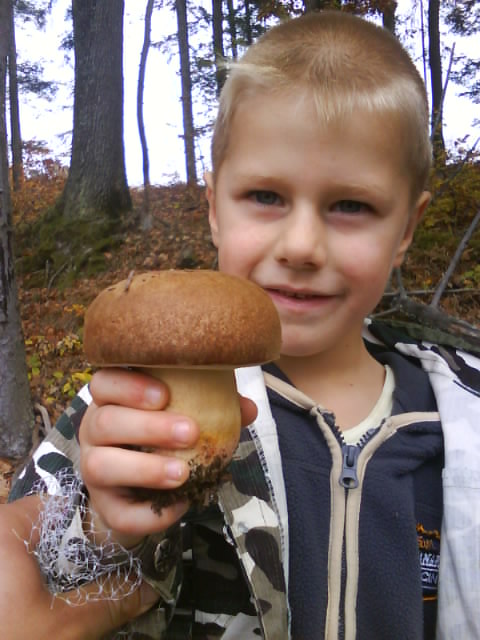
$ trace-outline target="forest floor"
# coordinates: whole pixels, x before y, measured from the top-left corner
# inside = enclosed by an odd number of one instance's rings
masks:
[[[69,288],[58,288],[55,277],[45,272],[44,287],[30,287],[31,273],[17,276],[19,296],[32,398],[35,410],[34,448],[60,415],[72,396],[91,377],[91,370],[82,350],[82,329],[85,310],[96,295],[107,286],[128,277],[132,270],[138,272],[156,269],[179,268],[213,268],[215,263],[215,251],[210,239],[204,190],[200,187],[190,189],[184,185],[166,187],[154,187],[151,202],[154,223],[151,232],[144,233],[129,224],[121,245],[104,254],[108,268],[93,277],[77,279]],[[449,262],[441,247],[434,247],[428,251],[412,250],[405,265],[404,277],[407,290],[428,290],[437,284]],[[455,294],[448,294],[442,300],[441,308],[448,313],[480,327],[480,289]],[[0,503],[6,499],[14,470],[23,462],[0,459]],[[135,211],[141,206],[141,192],[133,190],[132,195]],[[430,301],[427,294],[417,298],[426,304]],[[460,272],[476,262],[468,261],[461,267]],[[464,285],[453,278],[453,286]]]

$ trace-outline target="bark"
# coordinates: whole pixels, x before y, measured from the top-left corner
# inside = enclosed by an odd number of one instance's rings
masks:
[[[123,71],[122,64],[124,0],[112,0],[105,2],[98,0],[72,0],[75,65],[74,108],[71,164],[63,196],[63,216],[70,220],[88,219],[97,221],[106,218],[118,220],[121,214],[131,208],[131,201],[126,178],[123,135]]]
[[[20,189],[23,179],[23,163],[22,142],[20,124],[19,104],[17,74],[17,58],[15,34],[14,12],[12,7],[10,14],[10,26],[9,43],[8,60],[9,82],[10,123],[11,135],[12,171],[12,179],[13,189],[16,191]]]
[[[137,120],[142,152],[143,168],[143,181],[144,193],[143,208],[141,218],[141,226],[143,230],[147,231],[152,228],[152,217],[150,212],[149,189],[150,191],[149,160],[148,149],[145,132],[143,112],[143,104],[146,63],[151,41],[150,37],[152,16],[154,4],[154,0],[148,0],[146,8],[144,26],[144,38],[140,61],[137,94]]]
[[[331,0],[304,0],[304,12],[307,13],[313,11],[318,11],[324,9],[329,9],[333,8]]]
[[[223,39],[223,5],[222,0],[212,0],[213,18],[212,22],[213,30],[213,44],[215,64],[216,74],[216,90],[217,96],[219,96],[226,79],[226,71],[225,66],[221,66],[225,59]]]
[[[394,35],[396,34],[396,11],[398,3],[396,0],[391,0],[385,4],[382,10],[382,16],[383,26]]]
[[[235,11],[233,0],[227,0],[228,18],[228,28],[230,37],[231,45],[231,52],[232,58],[236,60],[238,57],[237,34],[236,24]]]
[[[12,7],[11,0],[0,0],[0,456],[15,458],[25,457],[30,448],[33,423],[33,414],[26,365],[24,343],[18,306],[17,290],[14,270],[13,237],[10,197],[8,179],[8,158],[5,109],[6,103],[6,82],[10,18]]]
[[[439,14],[440,10],[440,0],[429,0],[428,11],[429,55],[429,62],[431,82],[432,108],[432,138],[434,153],[437,160],[443,158],[445,151],[445,145],[443,133],[442,112],[443,95],[441,51],[440,42],[440,18]]]
[[[183,120],[187,183],[190,184],[197,184],[197,179],[195,153],[195,135],[193,119],[192,98],[192,92],[190,68],[190,58],[188,36],[188,29],[186,0],[176,0],[175,4],[176,8],[178,33],[178,38],[180,57],[180,68],[182,95],[181,99],[182,103]]]
[[[245,38],[247,46],[249,46],[253,43],[252,24],[252,9],[249,0],[245,0],[244,6],[245,8]]]

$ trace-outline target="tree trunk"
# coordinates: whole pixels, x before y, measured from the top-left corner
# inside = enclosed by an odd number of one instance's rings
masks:
[[[212,0],[213,18],[212,22],[213,30],[213,44],[215,64],[216,74],[216,90],[217,96],[219,96],[226,79],[226,69],[222,64],[225,58],[223,39],[223,4],[222,0]]]
[[[20,458],[27,454],[31,445],[31,432],[33,425],[33,416],[25,356],[24,344],[18,307],[17,292],[14,267],[11,209],[8,179],[8,150],[5,112],[6,102],[6,82],[10,19],[12,8],[11,0],[0,0],[0,456]]]
[[[235,60],[238,58],[237,35],[236,23],[235,10],[233,0],[227,0],[228,16],[228,26],[231,44],[231,54],[233,59]]]
[[[197,179],[195,153],[195,135],[193,117],[191,86],[190,59],[188,37],[188,29],[186,0],[176,0],[175,4],[176,8],[178,32],[178,38],[180,58],[180,66],[182,93],[182,103],[185,153],[187,181],[188,184],[197,184]]]
[[[304,0],[304,12],[307,13],[313,11],[318,11],[323,9],[327,9],[338,8],[331,5],[335,3],[333,3],[329,0]]]
[[[383,26],[394,35],[396,34],[396,11],[398,3],[396,0],[391,0],[383,5],[382,16]]]
[[[137,92],[137,118],[139,134],[142,149],[143,169],[143,183],[144,191],[143,208],[141,218],[141,226],[144,231],[149,231],[152,227],[152,218],[150,210],[149,192],[150,188],[149,163],[148,149],[145,132],[143,113],[143,107],[144,87],[147,58],[150,46],[151,23],[154,4],[154,0],[148,0],[147,3],[145,15],[144,38],[140,61]]]
[[[444,158],[445,149],[445,145],[443,133],[442,110],[443,98],[442,69],[439,20],[440,0],[429,0],[428,11],[429,55],[429,61],[431,81],[432,105],[432,139],[435,159],[440,160]]]
[[[244,6],[245,10],[245,38],[247,46],[249,46],[253,43],[252,24],[252,9],[249,0],[245,0]]]
[[[23,164],[22,141],[20,127],[19,102],[18,93],[17,70],[17,59],[15,33],[14,11],[12,7],[10,18],[9,48],[8,55],[9,87],[10,119],[11,139],[12,165],[12,179],[13,189],[16,191],[20,189],[23,179]]]
[[[62,200],[64,217],[73,221],[85,220],[98,221],[103,219],[118,220],[121,213],[131,208],[131,201],[126,178],[123,133],[123,73],[122,64],[124,0],[112,0],[105,2],[98,0],[72,0],[75,65],[74,108],[71,164]]]

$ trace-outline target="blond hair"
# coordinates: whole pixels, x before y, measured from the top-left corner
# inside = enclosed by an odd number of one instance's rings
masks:
[[[431,164],[431,147],[429,137],[429,118],[428,103],[424,84],[414,64],[397,39],[385,29],[365,20],[340,11],[326,11],[307,15],[281,23],[272,28],[250,47],[241,59],[232,66],[220,97],[219,110],[212,141],[212,164],[216,175],[227,151],[231,126],[237,107],[243,100],[263,92],[268,95],[284,93],[313,96],[320,124],[327,125],[337,123],[358,110],[382,117],[378,126],[387,128],[386,135],[392,135],[392,153],[398,153],[399,141],[403,147],[405,172],[412,178],[412,193],[416,198],[425,187]]]

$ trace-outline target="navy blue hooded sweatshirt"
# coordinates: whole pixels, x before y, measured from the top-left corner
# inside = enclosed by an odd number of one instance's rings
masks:
[[[410,640],[433,639],[435,635],[436,603],[442,510],[441,472],[443,465],[443,440],[434,397],[427,376],[417,364],[406,357],[369,346],[377,360],[392,367],[396,379],[392,412],[396,426],[389,437],[383,438],[381,434],[386,425],[370,430],[358,447],[346,446],[331,414],[314,407],[306,408],[298,406],[287,397],[269,388],[268,392],[273,414],[278,427],[280,447],[283,461],[289,517],[289,601],[292,613],[292,640],[310,640],[324,638],[330,625],[338,625],[338,639],[344,639],[345,616],[354,616],[357,640]],[[346,503],[355,503],[355,524],[342,518],[340,526],[332,517],[332,491],[337,495],[340,482]],[[345,478],[339,478],[332,454],[337,445],[344,455]],[[373,452],[365,461],[357,478],[356,465],[360,449],[368,443]],[[328,621],[327,605],[335,590],[337,600],[338,620]],[[267,372],[288,382],[283,373],[274,365],[266,365]],[[341,539],[341,555],[332,556],[332,543]],[[332,575],[338,572],[337,589],[332,588]]]

